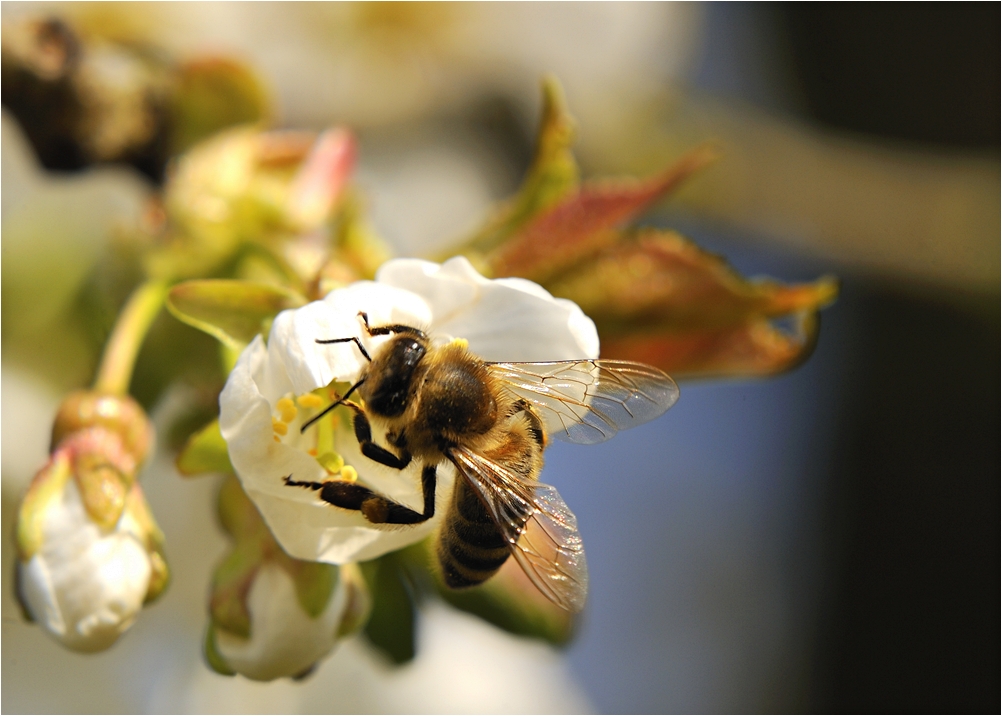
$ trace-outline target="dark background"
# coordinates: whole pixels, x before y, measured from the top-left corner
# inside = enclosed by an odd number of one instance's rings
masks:
[[[685,700],[682,681],[651,689],[657,673],[681,655],[672,652],[690,625],[672,622],[679,582],[716,567],[712,554],[691,569],[682,564],[700,551],[658,546],[659,535],[712,543],[733,528],[722,515],[753,515],[747,529],[738,527],[730,548],[756,538],[756,525],[772,525],[747,554],[748,563],[784,570],[785,593],[764,598],[811,605],[789,628],[801,630],[803,650],[786,658],[783,682],[735,708],[770,711],[853,712],[996,712],[999,708],[999,403],[1000,296],[851,269],[762,247],[697,226],[682,227],[670,214],[664,221],[728,257],[744,273],[807,279],[832,271],[843,279],[839,301],[823,313],[821,337],[814,357],[792,374],[768,382],[686,386],[661,431],[621,438],[635,443],[625,449],[650,452],[652,473],[670,471],[673,486],[654,479],[634,491],[561,488],[584,524],[610,520],[625,530],[615,545],[588,546],[597,576],[595,602],[622,615],[602,625],[589,624],[571,660],[603,710],[648,712],[701,707]],[[999,4],[720,4],[708,5],[707,52],[695,74],[695,87],[845,133],[917,149],[955,150],[999,156]],[[624,560],[652,571],[646,584],[607,586]],[[762,648],[767,635],[730,634],[730,648]],[[766,478],[744,466],[757,449],[775,466]],[[596,471],[594,459],[557,455],[566,470]],[[672,526],[703,510],[713,526],[686,531]],[[704,595],[708,602],[728,599],[726,581]],[[747,591],[734,601],[737,608],[751,598]],[[768,508],[747,507],[754,500],[768,501]],[[615,461],[597,467],[615,474]],[[746,501],[729,513],[729,500]]]
[[[999,295],[979,296],[896,281],[847,277],[842,303],[853,319],[860,349],[851,356],[843,377],[853,398],[844,404],[838,427],[839,448],[830,467],[825,530],[833,567],[821,617],[809,706],[814,711],[990,712],[999,709],[999,448],[996,398],[999,393]],[[810,117],[829,126],[896,140],[998,153],[1000,120],[998,4],[781,5],[773,10],[776,23],[788,40],[789,56]]]

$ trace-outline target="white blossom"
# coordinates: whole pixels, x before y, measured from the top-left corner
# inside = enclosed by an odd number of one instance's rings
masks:
[[[357,512],[334,507],[319,499],[315,491],[287,486],[282,478],[318,482],[334,479],[355,479],[381,494],[411,508],[421,510],[420,466],[416,461],[402,471],[389,468],[362,456],[354,434],[345,422],[336,423],[331,451],[345,463],[326,461],[321,430],[312,427],[303,434],[300,426],[332,400],[328,392],[316,390],[338,382],[340,393],[356,381],[369,364],[354,343],[318,344],[316,340],[357,337],[371,357],[388,337],[367,335],[358,314],[365,311],[371,326],[403,324],[422,328],[437,343],[459,338],[467,340],[471,351],[487,361],[540,361],[598,357],[598,336],[594,325],[573,302],[555,298],[535,283],[517,278],[489,280],[480,275],[465,258],[454,258],[441,265],[414,259],[396,259],[382,266],[375,281],[362,281],[332,292],[324,299],[276,316],[267,343],[259,336],[243,351],[220,397],[220,428],[239,478],[280,544],[292,557],[335,563],[368,560],[418,541],[433,531],[445,508],[455,474],[450,465],[440,466],[436,518],[415,526],[374,525]]]

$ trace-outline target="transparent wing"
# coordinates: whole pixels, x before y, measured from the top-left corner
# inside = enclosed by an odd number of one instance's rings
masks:
[[[607,440],[619,431],[650,421],[667,411],[678,399],[679,389],[673,379],[657,368],[637,362],[606,360],[577,360],[537,363],[488,363],[491,373],[501,379],[509,390],[529,403],[543,422],[548,435],[575,443],[590,444]]]
[[[576,518],[553,487],[525,480],[506,468],[478,454],[461,447],[455,447],[448,454],[460,473],[481,497],[490,515],[508,544],[513,556],[534,585],[549,599],[563,609],[573,612],[582,611],[587,595],[588,575],[582,540],[577,529]]]

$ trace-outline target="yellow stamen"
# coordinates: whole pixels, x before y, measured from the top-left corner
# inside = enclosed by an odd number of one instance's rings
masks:
[[[353,467],[349,465],[345,465],[341,468],[340,473],[341,479],[350,482],[356,482],[358,477],[357,470]]]
[[[317,408],[323,406],[323,400],[318,396],[312,393],[306,393],[308,394],[301,395],[296,398],[296,401],[300,407],[307,408]]]
[[[273,435],[273,438],[275,442],[280,442],[280,438],[276,435]]]
[[[276,406],[280,414],[280,417],[283,422],[288,423],[292,421],[297,416],[297,409],[291,398],[284,397],[277,401]]]
[[[279,435],[286,435],[288,431],[288,425],[278,419],[272,418],[273,431]]]
[[[328,473],[333,474],[343,470],[344,462],[341,456],[332,452],[325,452],[316,458],[318,462]]]

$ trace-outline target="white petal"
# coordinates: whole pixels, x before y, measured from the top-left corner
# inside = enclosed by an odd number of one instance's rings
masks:
[[[116,529],[106,534],[92,522],[85,511],[75,482],[69,481],[60,499],[47,506],[40,551],[26,564],[21,565],[22,593],[34,618],[69,648],[85,652],[100,651],[110,646],[134,621],[145,599],[151,571],[148,555],[139,540],[132,534]]]
[[[220,653],[234,670],[251,679],[266,681],[301,673],[329,653],[336,643],[336,635],[347,601],[347,590],[344,578],[340,579],[324,611],[316,618],[309,617],[299,604],[293,581],[283,569],[267,561],[258,571],[248,597],[248,608],[251,618],[251,636],[248,640],[220,630],[216,631],[216,643]]]
[[[441,265],[416,259],[398,259],[385,263],[376,276],[379,282],[409,290],[425,298],[433,312],[432,329],[434,333],[463,338],[469,341],[471,351],[489,361],[546,361],[597,357],[599,349],[598,335],[593,322],[572,301],[554,298],[540,286],[524,279],[512,278],[491,281],[481,276],[464,257],[456,257]]]
[[[284,311],[275,318],[269,340],[269,360],[283,363],[295,394],[302,394],[336,381],[353,383],[368,363],[354,343],[318,344],[317,339],[324,340],[357,337],[371,354],[388,336],[370,338],[364,330],[358,313],[367,312],[371,326],[376,326],[396,323],[417,326],[428,326],[431,320],[431,310],[426,302],[413,293],[369,282],[359,282],[333,292],[322,301],[317,301],[299,309]]]

